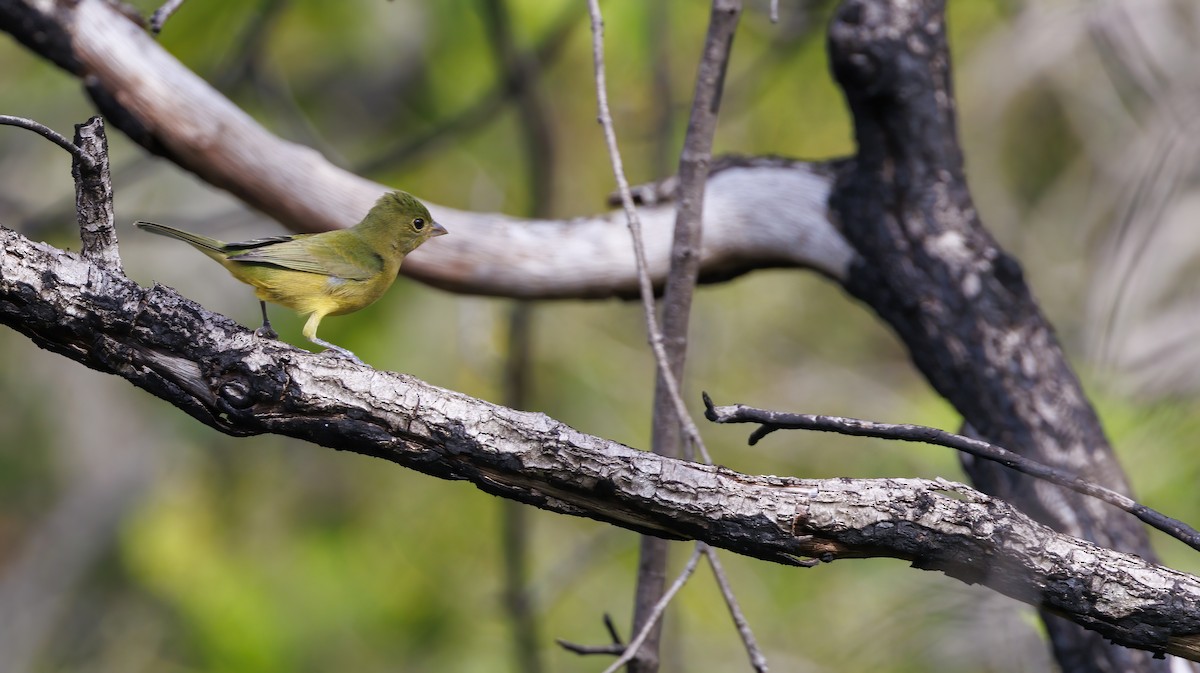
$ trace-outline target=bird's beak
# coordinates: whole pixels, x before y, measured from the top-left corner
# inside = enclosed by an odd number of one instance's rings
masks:
[[[444,235],[449,233],[443,226],[436,222],[434,222],[431,230],[430,237],[434,237]]]

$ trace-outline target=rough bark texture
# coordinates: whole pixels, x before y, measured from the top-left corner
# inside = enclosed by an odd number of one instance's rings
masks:
[[[309,353],[255,334],[159,285],[148,289],[79,257],[0,228],[0,322],[30,337],[38,345],[100,371],[115,374],[173,404],[208,425],[233,435],[276,433],[388,460],[439,478],[469,481],[486,492],[567,515],[580,516],[671,539],[695,539],[755,558],[795,565],[803,556],[825,560],[889,556],[972,583],[979,583],[1074,621],[1127,646],[1200,658],[1200,578],[1157,566],[1137,556],[1114,551],[1052,531],[999,500],[951,482],[908,479],[811,480],[745,475],[720,467],[667,458],[585,434],[541,414],[512,410],[429,385],[407,375],[378,371],[332,356]]]
[[[1192,583],[1149,564],[1138,566],[1137,579],[1178,594],[1174,599],[1138,588],[1139,608],[1087,612],[1125,586],[1108,571],[1134,560],[1042,532],[1039,545],[1068,545],[1066,559],[1099,558],[1099,567],[1007,560],[1009,552],[980,557],[971,525],[958,536],[926,533],[926,523],[899,523],[899,505],[865,537],[834,529],[843,521],[782,523],[757,508],[800,507],[796,484],[828,484],[749,477],[649,456],[581,435],[540,416],[525,417],[396,375],[375,373],[259,339],[162,288],[141,289],[119,275],[3,230],[0,234],[0,319],[50,349],[100,370],[118,374],[232,435],[277,432],[386,458],[442,477],[470,479],[482,489],[550,509],[672,537],[694,537],[755,556],[786,562],[795,554],[888,554],[910,559],[995,588],[1087,625],[1116,641],[1155,651],[1190,651]],[[710,176],[704,208],[707,231],[701,254],[701,280],[717,280],[767,266],[803,266],[837,279],[893,326],[935,388],[955,405],[980,437],[1123,492],[1128,490],[1094,413],[1023,280],[1019,265],[982,230],[963,177],[940,1],[847,0],[830,27],[831,61],[853,112],[860,154],[839,164],[833,193],[826,170],[788,161],[733,167]],[[110,121],[151,151],[162,154],[297,230],[323,230],[356,221],[385,187],[334,168],[316,153],[272,136],[165,52],[136,24],[102,0],[68,3],[0,0],[0,29],[80,78]],[[407,273],[432,284],[460,291],[523,297],[588,297],[632,294],[637,283],[623,223],[611,215],[569,222],[519,219],[433,207],[456,234],[424,248],[404,265]],[[978,484],[1056,528],[1152,559],[1143,530],[1132,518],[1061,490],[982,465],[967,465]],[[1046,619],[1064,670],[1153,670],[1154,663],[1055,618]],[[646,191],[642,211],[652,276],[664,279],[674,208],[653,202],[663,189]],[[685,515],[697,501],[741,502],[735,515],[717,507],[710,518]],[[527,453],[513,453],[508,429],[527,426],[543,430],[525,437]],[[689,479],[720,484],[720,491],[680,487]],[[945,562],[943,542],[972,555]],[[841,233],[825,217],[826,196]],[[820,532],[816,542],[795,537],[801,532]],[[793,497],[785,506],[762,495]],[[562,463],[564,450],[579,462]]]
[[[98,117],[94,117],[84,124],[76,125],[74,143],[83,150],[90,159],[90,165],[83,165],[77,157],[73,160],[72,173],[75,179],[77,220],[81,226],[82,256],[104,269],[118,273],[123,273],[117,245],[113,199],[106,137],[102,120]]]
[[[830,60],[853,113],[859,149],[855,162],[842,164],[831,198],[831,208],[858,258],[846,278],[846,287],[883,317],[906,343],[914,362],[939,393],[951,401],[980,438],[1125,494],[1130,491],[1094,411],[1024,281],[1019,263],[998,246],[981,224],[969,194],[959,147],[941,0],[915,2],[851,0],[842,5],[830,28]],[[985,462],[965,464],[977,486],[1012,502],[1038,520],[1066,533],[1154,559],[1145,530],[1135,519],[1091,499]],[[1100,638],[1045,615],[1063,670],[1166,670],[1166,662],[1151,662],[1143,654],[1106,645]]]

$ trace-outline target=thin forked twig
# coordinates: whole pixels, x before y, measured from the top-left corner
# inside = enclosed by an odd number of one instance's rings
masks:
[[[633,242],[638,272],[639,286],[651,346],[657,366],[670,395],[685,435],[696,446],[705,462],[712,462],[695,423],[691,418],[681,396],[678,382],[670,370],[661,332],[655,312],[654,292],[648,271],[640,218],[635,207],[629,184],[624,172],[608,102],[604,60],[603,35],[603,20],[597,0],[588,0],[593,38],[593,50],[598,106],[598,119],[602,126],[610,159]]]
[[[704,462],[711,463],[711,458],[680,394],[678,380],[673,374],[656,317],[652,285],[648,274],[640,222],[623,168],[607,101],[603,49],[603,22],[597,0],[589,0],[589,11],[591,16],[599,116],[602,125],[621,199],[633,240],[642,301],[652,348],[661,377],[682,428],[688,440],[699,452]],[[740,4],[731,2],[734,11],[732,24],[727,23],[718,30],[711,26],[701,69],[708,67],[712,73],[698,80],[695,105],[710,114],[699,123],[694,118],[689,133],[688,142],[699,147],[692,152],[711,154],[712,135],[715,128],[715,116],[729,55],[729,45]],[[714,550],[709,549],[706,554],[753,664],[758,671],[767,671],[766,661],[742,615],[740,608]],[[637,638],[626,647],[622,660],[631,660],[653,629],[673,591],[661,597],[651,618],[645,620]],[[707,166],[706,162],[696,172],[691,215],[698,221]],[[622,664],[620,660],[609,669],[615,670]],[[691,244],[698,248],[698,239]],[[714,4],[714,23],[716,19],[716,8]],[[687,577],[681,576],[679,583]]]
[[[761,651],[737,600],[715,549],[705,543],[698,543],[703,549],[704,553],[708,560],[735,625],[741,636],[754,670],[760,673],[765,673],[769,670],[767,660]]]
[[[595,655],[620,655],[626,650],[625,645],[619,642],[606,645],[584,645],[561,639],[556,639],[556,643],[563,648],[571,652],[582,656]]]
[[[156,35],[160,33],[166,22],[183,4],[184,0],[168,0],[153,13],[149,22],[151,31]]]
[[[605,613],[603,619],[606,629],[610,633],[611,644],[596,646],[582,645],[560,639],[556,639],[557,644],[567,650],[579,655],[593,655],[597,654],[614,655],[619,655],[624,652],[625,646],[609,613]]]
[[[606,669],[603,673],[614,673],[623,666],[633,660],[644,641],[649,635],[676,593],[680,590],[694,572],[702,553],[701,547],[702,543],[698,542],[680,574],[655,605],[648,618],[642,628],[624,649],[623,654]]]
[[[678,424],[693,447],[698,447],[707,462],[711,462],[700,438],[698,429],[683,403],[678,382],[672,371],[656,315],[652,283],[649,277],[640,219],[634,204],[618,147],[611,113],[608,106],[603,37],[603,21],[598,0],[587,0],[591,24],[598,113],[633,244],[640,292],[649,341],[659,373],[658,379],[661,389],[656,389],[655,423],[661,420],[659,407],[660,393],[664,389]],[[650,618],[654,607],[664,599],[662,584],[667,552],[666,543],[660,540],[642,538],[634,607],[633,628],[639,631],[636,645],[625,649],[621,658],[631,660],[638,655],[643,643],[648,643],[647,650],[656,654],[657,646],[658,618]],[[656,669],[652,662],[646,662],[650,670]],[[631,665],[631,672],[640,667]]]
[[[756,423],[760,425],[749,437],[751,446],[771,432],[781,429],[802,429],[913,442],[928,443],[954,449],[985,460],[993,461],[1019,472],[1101,500],[1133,515],[1145,523],[1185,543],[1194,549],[1200,550],[1200,532],[1186,524],[1139,503],[1128,496],[1017,454],[1002,447],[979,440],[926,426],[882,423],[843,417],[779,412],[738,405],[715,407],[708,395],[703,393],[707,419],[717,423]]]
[[[730,59],[733,41],[741,14],[741,0],[713,0],[708,27],[698,67],[689,119],[677,171],[676,215],[671,248],[669,270],[663,290],[661,326],[667,360],[666,364],[678,382],[682,379],[685,367],[690,315],[699,270],[705,188],[711,162],[713,144],[725,77]],[[674,411],[673,400],[664,398],[668,390],[658,389],[655,395],[655,421],[654,440],[656,453],[673,452],[678,441],[675,431],[678,421],[672,418]],[[684,457],[692,458],[689,450]]]
[[[0,125],[14,126],[35,132],[58,145],[70,153],[83,165],[90,168],[94,165],[93,159],[81,148],[75,145],[72,141],[48,127],[38,122],[25,118],[7,115],[0,115]]]

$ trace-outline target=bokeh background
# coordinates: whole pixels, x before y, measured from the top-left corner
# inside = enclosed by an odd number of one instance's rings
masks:
[[[12,330],[0,330],[0,666],[14,672],[521,671],[533,655],[545,671],[597,671],[608,661],[565,653],[553,639],[605,644],[604,613],[628,636],[637,536],[599,524],[522,508],[525,587],[539,639],[521,660],[507,603],[513,508],[465,484],[440,481],[377,460],[278,437],[227,438],[138,389],[40,350]],[[1197,189],[1200,6],[1189,0],[949,0],[948,18],[967,170],[983,220],[1018,258],[1103,418],[1141,500],[1187,522],[1199,522],[1196,391],[1200,380]],[[277,134],[316,148],[337,164],[439,203],[473,210],[568,217],[601,211],[614,184],[596,121],[587,10],[582,0],[191,0],[166,24],[161,44]],[[847,561],[799,571],[724,554],[731,581],[774,671],[1037,671],[1050,667],[1036,617],[1023,605],[892,560]],[[686,395],[697,410],[701,389],[723,402],[957,428],[958,416],[918,377],[890,332],[836,287],[808,272],[776,269],[700,290],[694,314]],[[841,96],[828,74],[823,32],[833,3],[782,0],[779,23],[769,22],[766,0],[749,1],[738,33],[716,140],[717,151],[823,159],[853,152],[852,130]],[[529,385],[522,404],[592,433],[646,448],[653,372],[638,305],[616,301],[562,301],[529,305]],[[109,129],[121,250],[128,275],[145,284],[159,281],[252,327],[259,318],[252,292],[189,248],[133,230],[134,219],[160,220],[230,240],[279,233],[279,226]],[[514,302],[452,295],[402,279],[383,300],[361,313],[324,322],[321,336],[350,348],[370,364],[503,403]],[[651,180],[674,172],[709,7],[703,0],[606,0],[609,93],[631,181]],[[962,476],[955,457],[942,448],[783,432],[748,448],[746,426],[701,428],[717,462],[745,472],[811,477]],[[78,248],[68,156],[31,133],[0,126],[0,224],[62,247]],[[668,613],[663,671],[747,671],[746,657],[710,574],[702,567]],[[95,112],[76,81],[4,36],[0,43],[0,113],[32,117],[65,133]],[[1172,567],[1200,573],[1200,561],[1183,545],[1156,536],[1156,547]],[[304,347],[299,320],[277,308],[272,315],[283,338]],[[514,70],[533,84],[513,88]],[[678,544],[672,573],[687,555]],[[157,3],[132,3],[148,15]]]

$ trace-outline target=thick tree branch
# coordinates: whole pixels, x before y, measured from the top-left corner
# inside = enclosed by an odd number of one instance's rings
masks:
[[[1124,645],[1200,660],[1200,578],[1167,569],[1130,554],[1113,551],[1049,530],[1001,501],[957,484],[919,480],[809,480],[747,475],[719,467],[667,458],[582,433],[540,414],[512,410],[429,385],[407,375],[378,371],[331,356],[310,353],[263,338],[161,286],[143,288],[80,257],[0,228],[0,320],[44,347],[100,371],[115,374],[177,406],[208,425],[233,435],[275,433],[382,458],[439,478],[471,481],[480,490],[564,514],[587,517],[637,531],[677,539],[693,539],[760,559],[795,565],[805,556],[825,560],[889,556],[995,590],[1068,618]]]
[[[913,3],[855,0],[847,3],[830,28],[830,48],[834,70],[854,111],[860,148],[858,162],[843,165],[830,203],[860,257],[847,275],[846,288],[872,306],[903,338],[920,370],[986,440],[1019,453],[1056,456],[1045,461],[1122,492],[1129,491],[1095,414],[1023,278],[1019,262],[1003,250],[983,227],[971,201],[957,139],[941,1],[929,0]],[[1095,523],[1080,522],[1070,532],[1106,544],[1149,553],[1140,525],[1108,528],[1101,513]],[[977,472],[1006,496],[1026,479],[1007,470],[981,466]],[[1104,507],[1083,497],[1075,511],[1102,511]],[[1043,506],[1034,515],[1048,523],[1056,519],[1051,507]]]
[[[830,64],[852,110],[859,149],[855,161],[842,164],[830,200],[831,212],[858,256],[845,279],[846,290],[870,305],[902,338],[918,368],[982,439],[1127,495],[1130,489],[1096,415],[1024,279],[1020,265],[984,230],[968,189],[959,145],[944,19],[944,0],[845,0],[829,27]],[[1036,519],[1061,530],[1108,546],[1154,558],[1145,530],[1137,520],[1098,501],[1016,473],[987,461],[970,461],[965,466],[979,488],[1011,500]],[[1066,672],[1101,670],[1166,670],[1167,665],[1104,643],[1046,613],[1045,618],[1059,663]]]
[[[319,231],[345,226],[359,220],[386,187],[336,167],[312,149],[277,138],[165,51],[143,28],[102,0],[82,0],[77,3],[38,3],[31,0],[0,0],[0,27],[39,54],[83,79],[91,95],[111,123],[154,153],[162,155],[297,231]],[[433,214],[456,232],[405,261],[404,273],[432,285],[461,292],[528,298],[633,296],[637,291],[636,272],[622,218],[618,212],[568,221],[520,219],[491,213],[476,213],[430,204]],[[801,265],[835,277],[843,273],[853,255],[824,215],[831,177],[822,167],[796,162],[777,162],[772,166],[731,168],[711,177],[705,204],[706,221],[723,225],[711,228],[701,252],[701,281],[721,280],[760,268]],[[651,277],[660,286],[666,274],[674,212],[670,204],[642,207]]]

